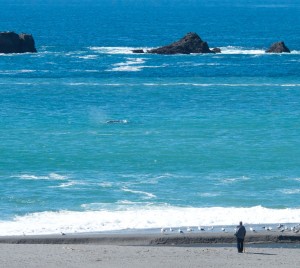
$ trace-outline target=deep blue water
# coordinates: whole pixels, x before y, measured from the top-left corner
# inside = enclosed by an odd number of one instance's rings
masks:
[[[28,32],[34,36],[38,53],[0,55],[0,227],[0,234],[41,233],[92,231],[103,231],[130,228],[154,228],[164,226],[178,226],[234,224],[241,219],[248,223],[300,222],[300,120],[300,35],[299,1],[212,1],[193,0],[189,1],[120,1],[6,1],[0,0],[0,31]],[[169,56],[131,53],[131,49],[157,47],[171,43],[191,31],[196,32],[212,47],[221,47],[222,54]],[[284,40],[292,54],[265,54],[264,50],[274,42]]]

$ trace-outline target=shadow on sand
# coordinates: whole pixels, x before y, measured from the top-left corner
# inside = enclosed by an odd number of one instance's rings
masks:
[[[245,252],[245,254],[261,255],[278,255],[276,254],[268,253],[254,252]]]

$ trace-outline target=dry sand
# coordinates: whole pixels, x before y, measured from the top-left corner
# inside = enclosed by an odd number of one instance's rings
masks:
[[[192,247],[158,246],[126,246],[79,244],[70,244],[66,245],[62,244],[0,244],[1,255],[0,266],[5,267],[67,267],[154,267],[247,267],[299,267],[300,263],[300,248],[247,248],[245,253],[239,254],[234,246],[222,247]]]
[[[275,234],[260,234],[253,237],[249,236],[245,253],[239,254],[234,243],[223,245],[224,240],[232,239],[232,234],[225,234],[201,235],[197,234],[183,235],[96,235],[91,234],[83,235],[48,236],[28,237],[0,237],[0,250],[1,254],[0,267],[77,267],[156,267],[265,267],[300,267],[300,236],[298,235],[284,239]],[[209,245],[201,243],[209,241]],[[257,242],[250,242],[253,238]],[[262,245],[261,241],[267,243]]]

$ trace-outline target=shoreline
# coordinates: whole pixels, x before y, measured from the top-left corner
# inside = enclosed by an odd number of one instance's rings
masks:
[[[130,234],[126,233],[114,234],[84,233],[80,234],[77,233],[49,235],[0,236],[0,244],[90,244],[105,245],[128,246],[187,246],[210,245],[236,244],[236,239],[233,233],[222,233],[218,232],[210,233],[199,232],[197,233],[154,233],[147,234],[143,233]],[[248,245],[253,244],[300,244],[300,233],[286,232],[288,233],[282,233],[278,231],[263,231],[265,232],[253,233],[247,232],[245,241]]]

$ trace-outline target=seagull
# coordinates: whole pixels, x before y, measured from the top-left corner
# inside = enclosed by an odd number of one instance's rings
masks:
[[[225,228],[221,228],[221,229],[224,233],[226,230]]]
[[[267,227],[266,229],[267,231],[271,231],[272,229],[272,227]]]
[[[180,229],[178,229],[178,233],[185,233]]]
[[[213,226],[212,226],[207,229],[211,231],[215,228]]]
[[[169,230],[171,232],[175,231],[170,227]]]
[[[205,231],[204,227],[198,226],[198,230],[201,231]]]
[[[277,229],[281,229],[283,226],[283,224],[279,224],[277,227]]]
[[[251,226],[250,229],[249,227],[250,231],[255,232],[257,231],[253,228]]]
[[[193,228],[189,227],[187,227],[187,232],[193,232],[194,231]]]
[[[61,232],[61,234],[62,236],[67,235],[65,233]]]
[[[161,233],[165,233],[166,231],[166,229],[165,228],[161,228]]]

